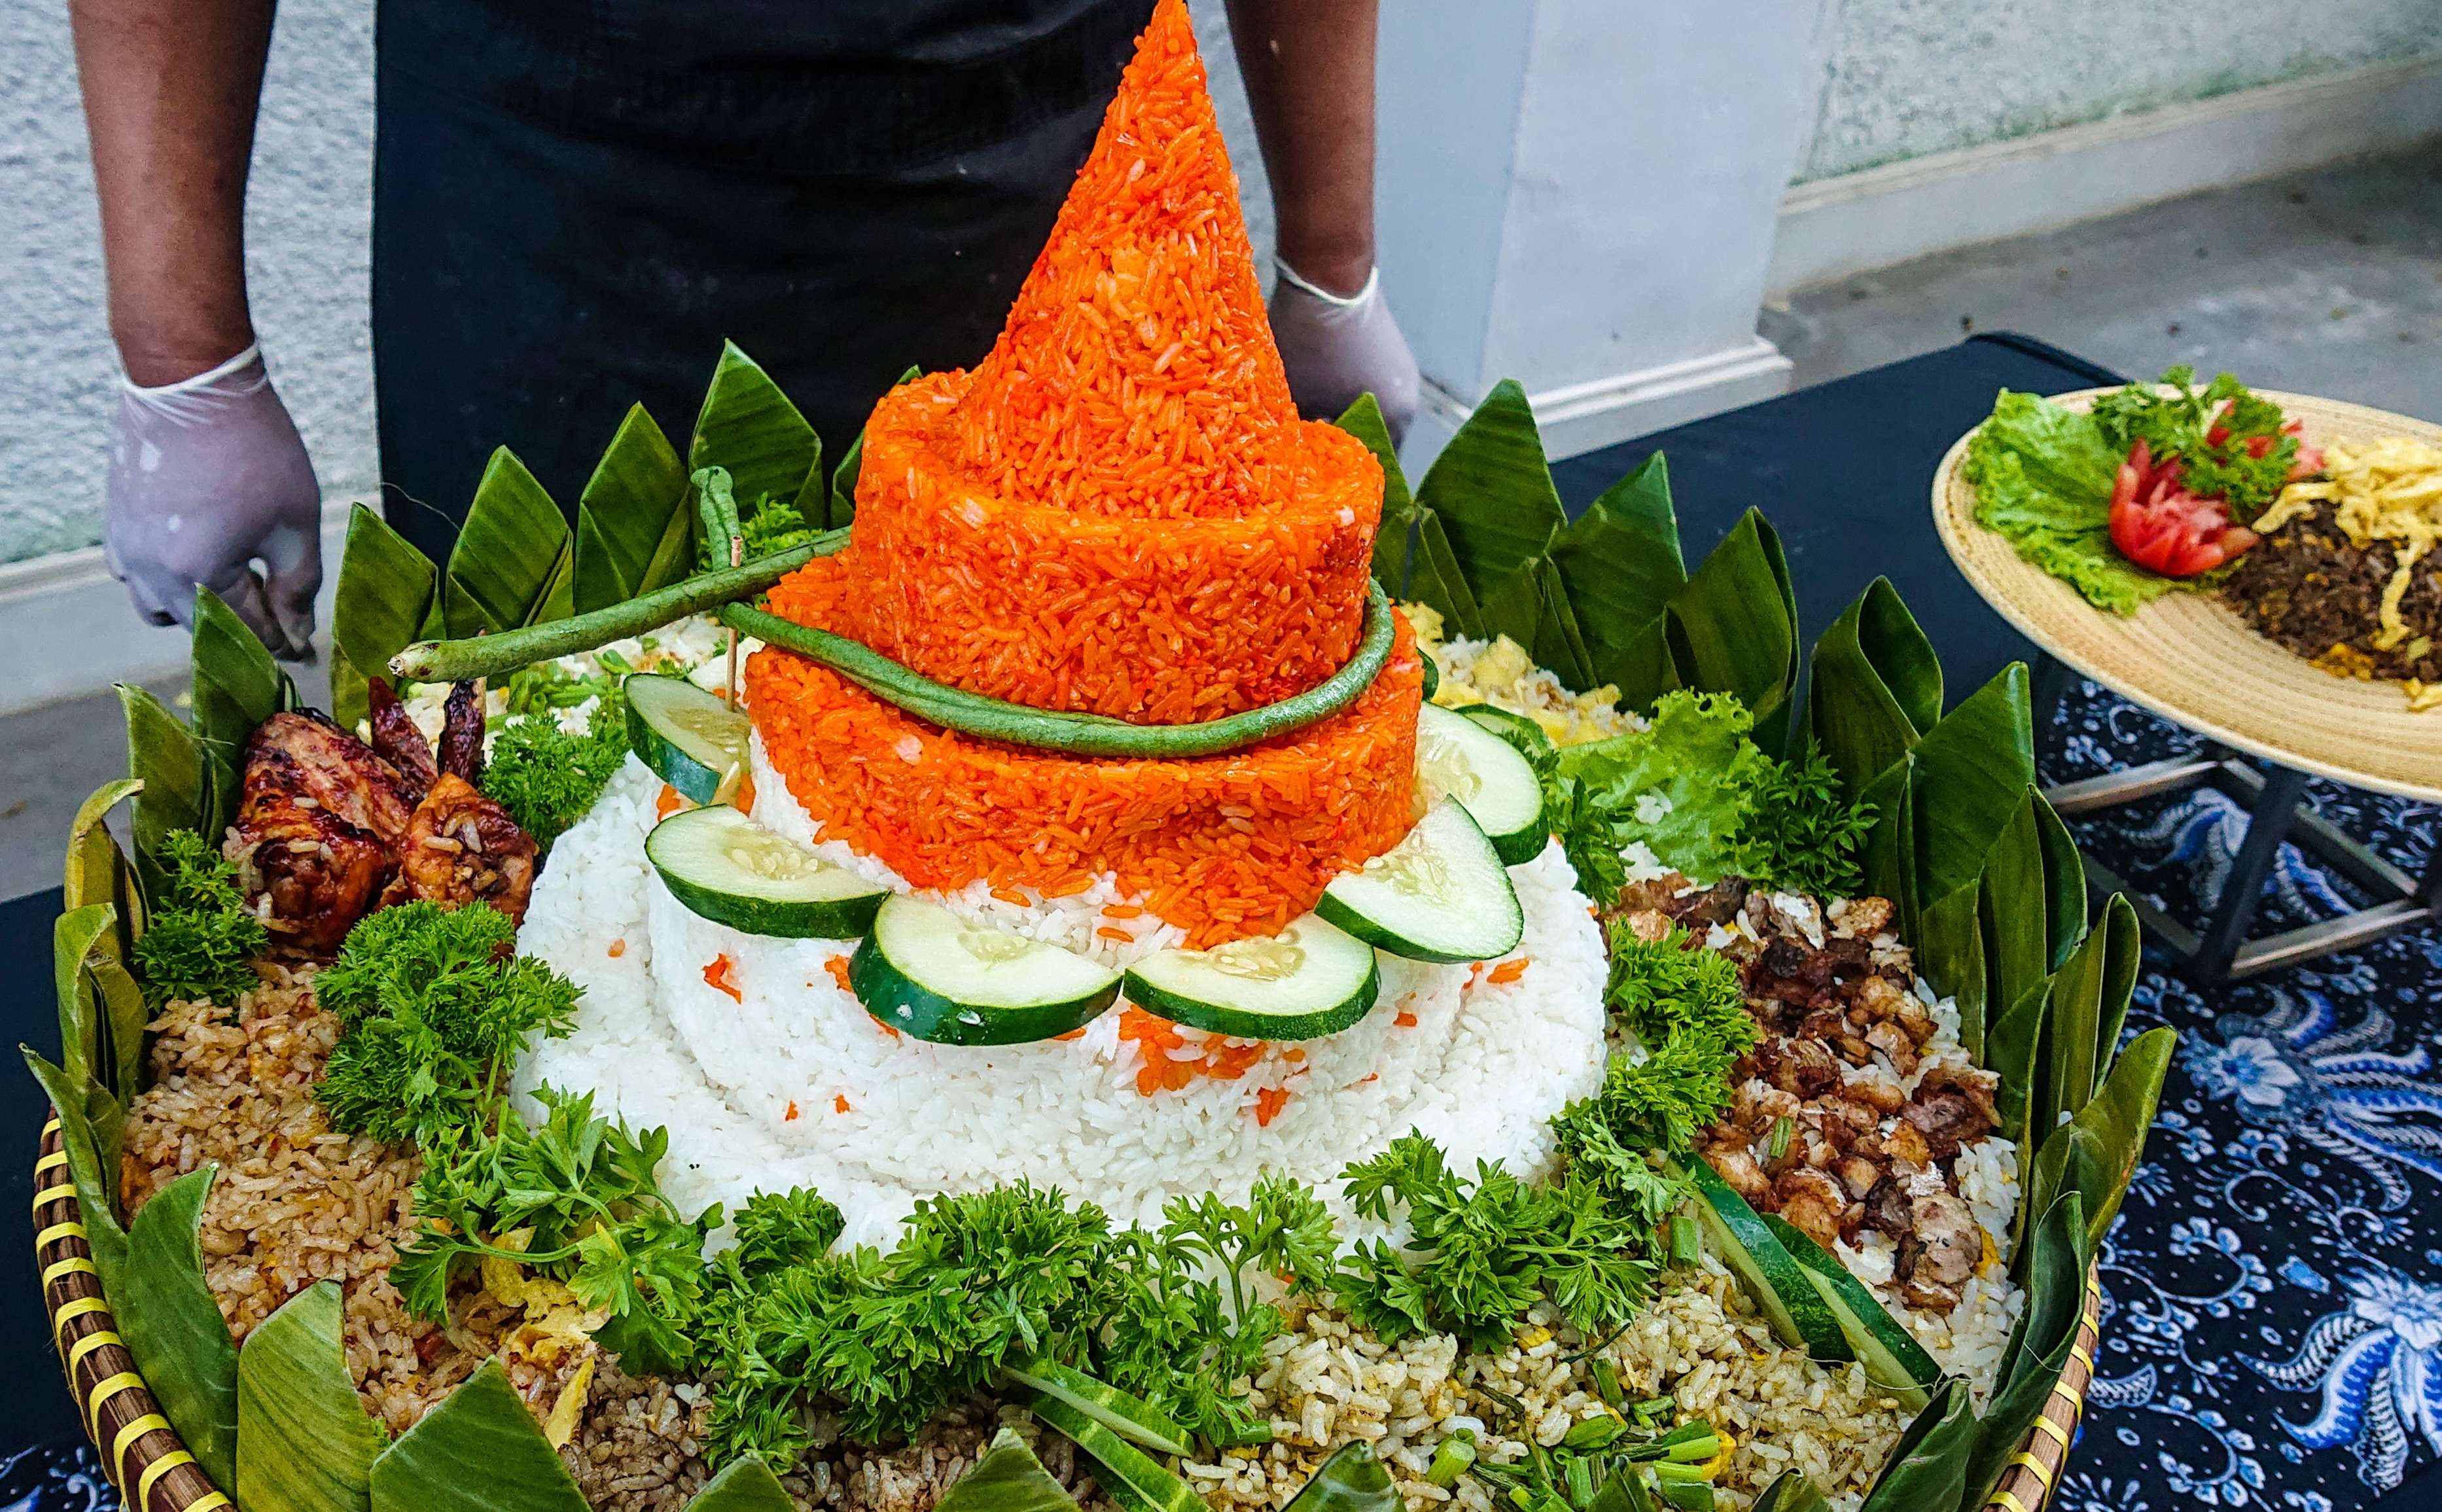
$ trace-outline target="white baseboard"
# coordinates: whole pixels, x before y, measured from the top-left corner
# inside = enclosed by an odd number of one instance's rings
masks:
[[[0,566],[0,646],[9,648],[12,673],[0,683],[0,715],[100,691],[118,682],[149,682],[175,676],[189,664],[189,637],[184,628],[153,628],[137,617],[122,586],[109,576],[100,548],[89,548]],[[322,518],[324,577],[317,607],[317,647],[326,648],[330,612],[350,509],[355,498],[326,499]]]
[[[1917,258],[2061,227],[2198,191],[2305,170],[2356,155],[2404,148],[2442,134],[2442,56],[2256,88],[1899,163],[1794,187],[1783,199],[1768,286],[1776,295]]]
[[[1689,359],[1529,394],[1548,457],[1569,457],[1779,394],[1788,389],[1793,363],[1766,339],[1755,336],[1744,342]],[[1416,480],[1483,396],[1464,397],[1428,377],[1423,386],[1423,405],[1401,447],[1402,468]]]

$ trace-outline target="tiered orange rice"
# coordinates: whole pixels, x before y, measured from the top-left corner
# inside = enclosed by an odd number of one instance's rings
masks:
[[[1298,420],[1266,318],[1231,174],[1184,10],[1158,9],[1089,156],[993,350],[973,373],[944,373],[901,388],[878,406],[866,436],[853,546],[773,593],[777,612],[841,631],[939,680],[1038,708],[1090,711],[1154,724],[1195,721],[1275,701],[1324,681],[1357,647],[1382,488],[1380,468],[1360,442],[1331,426]]]
[[[1230,755],[1182,760],[1087,759],[975,739],[925,724],[807,660],[765,651],[751,659],[745,687],[768,761],[812,821],[920,887],[953,891],[981,878],[997,889],[1030,888],[1051,898],[1080,893],[1104,874],[1157,918],[1185,929],[1196,947],[1275,931],[1310,908],[1331,878],[1393,847],[1411,826],[1421,664],[1403,620],[1386,670],[1348,710],[1285,738]]]

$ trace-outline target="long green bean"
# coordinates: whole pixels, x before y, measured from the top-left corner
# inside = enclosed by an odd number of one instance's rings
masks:
[[[1371,586],[1360,647],[1344,665],[1321,684],[1277,702],[1206,721],[1184,724],[1137,724],[1102,716],[1040,710],[953,688],[933,681],[853,640],[734,603],[721,610],[721,621],[738,630],[822,664],[878,697],[929,722],[980,738],[1080,756],[1172,758],[1228,753],[1303,727],[1343,709],[1376,681],[1388,658],[1394,629],[1390,606],[1378,586]]]
[[[454,682],[469,678],[502,676],[533,663],[591,650],[765,590],[813,558],[834,554],[847,545],[850,532],[846,527],[735,567],[700,574],[640,596],[567,619],[472,638],[411,644],[392,658],[389,665],[395,675],[416,682]]]

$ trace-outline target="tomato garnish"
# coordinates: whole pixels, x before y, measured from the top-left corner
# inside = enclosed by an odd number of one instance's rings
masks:
[[[2255,533],[2232,524],[2223,501],[2200,498],[2184,487],[2177,461],[2156,466],[2147,443],[2140,438],[2118,471],[2109,507],[2109,531],[2115,547],[2136,564],[2167,576],[2189,577],[2213,570],[2251,549],[2259,539]]]

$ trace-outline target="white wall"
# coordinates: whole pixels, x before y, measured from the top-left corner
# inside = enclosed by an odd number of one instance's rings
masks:
[[[7,291],[0,314],[0,563],[95,545],[118,368],[106,329],[97,209],[64,0],[0,0],[0,262]],[[368,493],[378,482],[368,310],[373,99],[373,6],[362,0],[284,0],[279,9],[248,200],[249,282],[256,321],[277,385],[299,423],[327,495],[339,499]],[[1249,195],[1250,228],[1267,261],[1271,242],[1270,207],[1218,0],[1191,0],[1214,79],[1216,99]]]
[[[99,513],[118,367],[107,335],[96,204],[64,0],[0,0],[0,264],[8,290],[0,313],[0,563],[92,545],[100,539]],[[247,221],[253,315],[277,384],[304,434],[325,490],[337,497],[368,491],[376,481],[367,313],[372,135],[372,6],[359,0],[289,0],[281,6],[264,94]]]
[[[1821,41],[1823,82],[1812,142],[1799,163],[1800,182],[2292,79],[2442,53],[2442,0],[1832,0]]]

